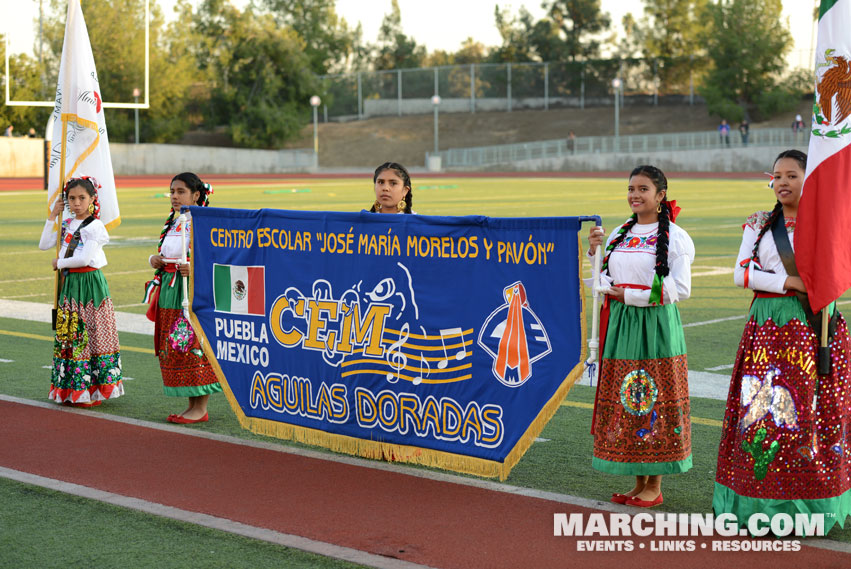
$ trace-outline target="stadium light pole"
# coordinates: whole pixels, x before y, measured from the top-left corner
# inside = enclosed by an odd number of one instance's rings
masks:
[[[438,153],[439,143],[438,116],[441,99],[439,95],[435,94],[431,99],[433,105],[434,111],[434,151],[435,155]]]
[[[315,95],[310,98],[310,103],[313,109],[313,116],[314,148],[314,152],[317,166],[318,164],[318,116],[317,118],[318,107],[321,103],[321,99],[319,96]]]
[[[137,106],[134,110],[135,114],[135,144],[139,144],[139,110]],[[134,88],[133,92],[134,102],[136,104],[138,104],[138,100],[141,93],[139,88]]]
[[[616,78],[612,80],[612,86],[614,90],[615,115],[614,124],[614,143],[615,151],[619,151],[619,117],[620,95],[622,84],[622,80],[616,77]]]

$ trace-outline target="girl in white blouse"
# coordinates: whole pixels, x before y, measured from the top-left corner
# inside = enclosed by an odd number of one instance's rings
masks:
[[[601,278],[607,289],[601,323],[601,367],[592,425],[594,440],[593,468],[607,473],[635,476],[635,485],[629,492],[612,494],[612,502],[641,507],[651,507],[662,503],[661,475],[686,472],[692,465],[686,347],[679,312],[675,303],[690,297],[690,266],[694,259],[694,245],[687,232],[673,223],[679,210],[675,202],[667,200],[667,180],[663,172],[654,166],[638,166],[630,175],[627,196],[633,215],[608,237]],[[592,228],[589,238],[591,255],[603,243],[603,228]]]
[[[53,268],[62,272],[61,286],[57,301],[56,331],[49,398],[58,403],[86,407],[100,404],[105,400],[119,397],[124,393],[118,337],[113,306],[106,280],[101,270],[107,263],[103,248],[110,240],[104,224],[99,220],[99,206],[96,189],[99,185],[93,177],[69,179],[62,193],[62,198],[57,200],[45,224],[39,245],[40,249],[47,250],[56,246],[58,236],[61,240],[59,255],[51,261]],[[73,216],[61,219],[66,204]],[[60,218],[58,233],[56,219]]]

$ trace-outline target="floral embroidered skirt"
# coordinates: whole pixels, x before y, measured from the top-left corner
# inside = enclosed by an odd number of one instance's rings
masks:
[[[91,272],[69,273],[64,279],[58,308],[50,392],[49,398],[58,403],[89,403],[118,397],[124,394],[118,336],[113,306],[105,277],[99,269]]]
[[[165,394],[171,396],[187,397],[207,395],[223,391],[211,365],[201,348],[199,340],[188,320],[184,317],[182,307],[182,275],[176,273],[164,273],[160,288],[155,329],[155,349],[159,359]]]
[[[823,377],[817,374],[817,336],[806,323],[804,314],[796,297],[755,298],[740,344],[730,385],[719,452],[713,506],[716,514],[733,513],[742,525],[752,513],[776,514],[825,513],[825,531],[851,514],[851,377],[848,360],[851,350],[846,322],[840,315],[831,348],[831,374]]]
[[[678,308],[674,304],[646,307],[629,306],[619,302],[609,302],[606,334],[602,350],[601,369],[592,428],[594,439],[594,454],[592,465],[595,469],[612,474],[631,475],[656,475],[685,472],[692,467],[688,369],[685,343]]]

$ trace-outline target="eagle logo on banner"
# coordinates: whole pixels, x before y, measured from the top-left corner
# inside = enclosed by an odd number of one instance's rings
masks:
[[[532,364],[551,352],[551,345],[545,329],[539,319],[530,306],[524,285],[518,281],[504,288],[503,295],[505,302],[488,316],[479,334],[478,343],[493,359],[492,371],[497,380],[509,387],[519,387],[532,377]]]
[[[838,128],[824,132],[819,128],[813,128],[813,134],[824,137],[834,138],[851,133],[851,126],[844,123],[851,113],[851,64],[845,56],[835,55],[835,49],[826,49],[824,56],[824,62],[818,64],[816,69],[817,75],[822,68],[826,68],[821,74],[817,82],[816,104],[814,106],[814,123],[820,127],[825,126],[833,126]]]

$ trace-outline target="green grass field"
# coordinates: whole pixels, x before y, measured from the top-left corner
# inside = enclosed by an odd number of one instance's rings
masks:
[[[697,255],[693,268],[692,297],[680,304],[691,370],[726,375],[732,367],[751,295],[733,285],[732,272],[745,217],[757,209],[770,209],[774,197],[763,181],[673,179],[669,181],[669,196],[684,208],[678,222],[694,239]],[[627,217],[626,180],[597,179],[441,178],[414,177],[414,209],[421,214],[450,215],[477,214],[504,217],[601,215],[607,232]],[[601,475],[590,468],[592,438],[588,433],[593,389],[578,385],[540,436],[550,441],[535,444],[512,472],[506,483],[607,501],[611,492],[629,489],[629,478]],[[146,307],[140,303],[144,283],[152,274],[146,259],[155,252],[157,239],[169,206],[165,196],[169,180],[166,176],[156,187],[119,190],[123,223],[111,233],[112,242],[106,249],[109,264],[105,271],[117,310],[142,314]],[[0,192],[4,223],[0,226],[1,258],[6,269],[0,281],[0,298],[45,303],[52,302],[53,274],[49,265],[54,252],[40,252],[37,246],[46,213],[44,192]],[[362,179],[322,179],[247,185],[217,184],[211,203],[219,207],[354,211],[370,206],[373,196],[368,174]],[[48,386],[52,336],[49,325],[0,318],[0,359],[13,361],[0,364],[0,393],[44,401]],[[717,449],[724,406],[723,400],[692,399],[694,469],[684,475],[666,477],[664,511],[710,512]],[[121,333],[122,354],[128,395],[94,410],[158,422],[184,402],[163,397],[157,362],[148,336]],[[8,548],[20,548],[25,534],[39,534],[44,519],[62,520],[65,510],[82,502],[14,483],[0,482],[2,502],[13,506],[0,509],[0,566]],[[154,544],[184,538],[183,547],[192,549],[198,536],[190,529],[175,531],[175,522],[89,503],[86,514],[95,528],[120,523],[125,532],[145,531],[142,543]],[[292,556],[285,566],[317,566],[314,558],[274,546],[208,532],[230,545],[220,553],[231,562],[207,566],[252,567],[282,566],[283,561],[266,561],[269,550]],[[224,397],[212,397],[210,411],[213,421],[196,428],[248,438],[260,438],[240,429]],[[135,565],[106,545],[97,551],[98,566],[176,566],[166,557]],[[73,566],[60,561],[61,545],[37,541],[40,557],[32,567]],[[851,543],[851,528],[833,529],[830,538]],[[39,515],[28,517],[19,513],[37,508]],[[24,528],[10,535],[5,528]]]

